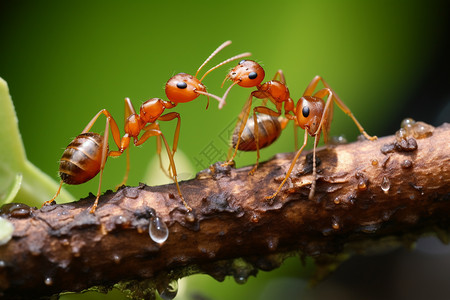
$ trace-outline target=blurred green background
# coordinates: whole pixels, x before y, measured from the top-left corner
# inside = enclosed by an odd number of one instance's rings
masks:
[[[448,37],[448,14],[442,1],[225,1],[40,1],[0,2],[0,76],[8,82],[19,120],[19,125],[29,160],[57,180],[58,161],[65,147],[101,108],[109,109],[122,130],[125,97],[130,97],[136,109],[145,100],[155,97],[165,99],[164,84],[173,75],[180,72],[194,73],[207,56],[226,39],[234,43],[221,52],[205,69],[235,54],[247,51],[254,53],[252,57],[264,66],[268,81],[278,69],[283,69],[293,100],[298,99],[314,75],[322,75],[346,103],[369,134],[380,136],[394,133],[403,118],[410,117],[437,125],[450,119],[444,109],[448,102],[448,48],[444,47]],[[207,161],[203,152],[213,145],[220,160],[228,148],[223,138],[252,90],[236,87],[231,90],[226,107],[219,112],[216,100],[211,99],[210,108],[205,111],[206,99],[202,96],[190,103],[178,105],[173,111],[181,113],[182,121],[179,149],[190,159],[192,167],[179,168],[180,178],[188,178],[215,161]],[[135,185],[142,181],[148,165],[155,154],[155,141],[151,140],[139,148],[131,147],[131,171],[128,184]],[[111,189],[122,180],[126,159],[109,159],[105,170],[103,190]],[[352,121],[336,108],[331,134],[344,134],[350,142],[359,134]],[[294,151],[292,129],[290,125],[277,143],[263,151],[263,159],[267,159],[276,153]],[[221,82],[234,62],[211,73],[204,81],[211,93],[222,95]],[[80,186],[65,186],[77,199],[95,191],[99,180],[95,179]],[[240,155],[237,159],[237,167],[254,163],[253,153]],[[176,122],[163,122],[163,132],[171,141]],[[100,132],[104,129],[103,117],[93,129]],[[211,299],[227,299],[226,295],[218,294]],[[261,287],[251,292],[257,298]]]

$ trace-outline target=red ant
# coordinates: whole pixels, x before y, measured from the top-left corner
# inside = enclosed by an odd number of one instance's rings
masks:
[[[213,52],[198,69],[195,76],[183,73],[178,74],[169,79],[166,85],[165,91],[169,101],[165,101],[158,98],[152,98],[141,105],[138,115],[134,109],[130,99],[125,98],[125,133],[121,138],[119,129],[116,122],[110,113],[105,109],[98,112],[79,135],[67,147],[61,159],[59,171],[61,180],[57,193],[51,200],[45,202],[44,205],[52,203],[59,194],[63,183],[72,184],[80,184],[88,181],[94,177],[100,172],[99,185],[96,199],[89,213],[95,213],[101,191],[102,174],[108,156],[120,156],[127,149],[127,170],[122,183],[126,182],[128,176],[129,164],[128,148],[132,137],[135,146],[139,146],[152,136],[158,136],[157,151],[160,157],[161,146],[159,136],[163,139],[168,155],[170,163],[169,171],[174,182],[181,200],[187,210],[193,211],[183,198],[177,179],[177,174],[173,156],[177,148],[181,118],[177,112],[171,112],[163,115],[165,109],[174,108],[177,104],[192,101],[200,95],[207,95],[209,104],[209,95],[219,100],[218,96],[208,93],[205,86],[201,82],[208,73],[224,64],[250,55],[250,53],[245,53],[235,56],[224,61],[207,71],[200,80],[196,78],[203,66],[222,49],[230,44],[230,41],[226,41]],[[169,121],[177,119],[172,152],[156,121]],[[105,136],[89,131],[101,114],[106,116]],[[118,150],[110,151],[108,146],[109,128]],[[140,132],[144,133],[139,137]]]
[[[324,79],[319,76],[315,76],[310,83],[297,103],[295,110],[295,124],[305,130],[304,143],[295,155],[283,181],[280,184],[275,193],[265,199],[272,199],[277,195],[286,181],[289,177],[294,167],[297,160],[307,143],[308,135],[314,137],[313,150],[313,178],[308,198],[311,200],[314,196],[315,190],[317,173],[316,168],[316,148],[319,141],[321,133],[323,132],[324,142],[328,144],[328,135],[333,115],[333,103],[335,102],[342,111],[351,117],[361,133],[369,140],[376,140],[377,136],[369,136],[350,110],[330,87]],[[320,80],[325,87],[313,94]],[[327,95],[327,103],[322,99]]]
[[[224,81],[228,79],[234,82],[226,91],[219,104],[219,108],[223,107],[227,95],[233,86],[237,84],[243,87],[256,87],[257,89],[251,93],[241,112],[239,120],[247,120],[249,116],[252,104],[253,97],[261,99],[264,99],[263,105],[254,107],[253,113],[255,136],[255,142],[257,154],[257,160],[250,174],[254,173],[258,165],[260,156],[259,149],[259,129],[257,125],[257,113],[260,113],[276,117],[280,116],[282,112],[283,104],[286,118],[290,120],[294,120],[294,103],[290,96],[289,90],[285,82],[285,78],[282,71],[278,70],[273,79],[261,85],[265,75],[265,71],[257,62],[250,60],[241,60],[238,65],[229,72]],[[242,121],[239,129],[237,141],[234,153],[231,157],[224,165],[231,165],[238,150],[243,130],[244,130],[246,123]],[[268,98],[276,107],[277,112],[265,106]]]
[[[319,76],[314,77],[297,103],[295,108],[286,85],[283,73],[279,70],[272,81],[267,82],[261,85],[265,73],[262,67],[256,62],[247,60],[242,60],[238,66],[231,70],[225,79],[229,79],[234,82],[226,91],[219,105],[221,108],[225,103],[225,99],[232,86],[236,84],[245,87],[255,87],[258,89],[252,92],[241,113],[239,119],[247,121],[250,111],[253,97],[264,99],[268,99],[276,105],[277,112],[265,106],[258,106],[253,109],[253,114],[257,155],[257,160],[256,164],[250,173],[251,174],[256,170],[259,159],[259,138],[256,112],[273,116],[280,116],[283,102],[284,102],[285,114],[286,118],[295,122],[295,126],[299,126],[305,130],[304,142],[301,148],[297,152],[285,177],[274,194],[265,199],[271,199],[275,197],[289,177],[298,158],[307,143],[308,134],[315,137],[313,153],[313,180],[309,196],[310,200],[314,196],[316,180],[316,167],[315,163],[316,147],[319,141],[321,132],[323,131],[325,144],[328,142],[328,134],[333,114],[333,102],[335,102],[342,111],[351,117],[361,133],[369,140],[374,140],[378,137],[368,135],[349,109],[325,81]],[[242,122],[239,130],[238,137],[234,153],[230,160],[225,163],[226,166],[232,162],[237,152],[241,136],[245,126],[245,122]],[[320,81],[326,87],[313,94],[313,93]],[[281,81],[276,81],[276,77],[280,77]],[[327,96],[327,103],[322,99]]]

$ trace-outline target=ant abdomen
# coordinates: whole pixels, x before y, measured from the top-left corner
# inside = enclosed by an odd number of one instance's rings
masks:
[[[280,135],[282,131],[282,127],[277,117],[272,116],[264,114],[257,114],[257,121],[259,132],[259,149],[265,148],[275,142]],[[251,115],[248,119],[243,132],[241,136],[241,140],[238,147],[238,150],[243,151],[256,151],[257,149],[256,141],[255,136],[255,128],[253,118]],[[239,123],[234,132],[232,138],[232,145],[235,149],[238,139],[238,135],[240,124]]]
[[[63,182],[73,185],[85,183],[97,175],[101,169],[102,153],[104,137],[98,133],[87,132],[79,135],[68,145],[64,152],[60,161],[59,174]],[[107,149],[108,151],[108,145],[106,145]]]

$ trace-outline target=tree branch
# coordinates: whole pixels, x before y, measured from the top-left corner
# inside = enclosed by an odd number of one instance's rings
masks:
[[[416,140],[412,138],[397,142],[394,136],[319,149],[317,154],[320,161],[315,200],[308,200],[312,166],[305,153],[299,159],[297,167],[278,196],[269,203],[263,199],[275,190],[290,164],[294,153],[279,154],[269,161],[261,164],[254,176],[247,176],[250,166],[239,169],[221,168],[219,163],[199,173],[195,179],[181,182],[180,186],[186,199],[193,208],[195,217],[186,213],[173,184],[153,187],[144,186],[123,188],[115,193],[109,192],[102,196],[95,214],[89,214],[89,208],[95,197],[91,196],[73,203],[49,206],[38,210],[25,207],[3,207],[2,212],[15,227],[12,239],[0,248],[0,296],[18,298],[36,298],[66,291],[80,291],[93,286],[110,287],[121,280],[123,288],[139,287],[143,279],[149,289],[139,295],[151,298],[155,289],[162,290],[173,280],[191,273],[207,273],[221,281],[227,274],[243,280],[256,273],[258,269],[268,270],[278,267],[286,256],[296,254],[312,256],[319,260],[339,253],[366,249],[393,237],[398,242],[412,242],[421,234],[433,232],[448,232],[450,221],[450,151],[449,147],[450,125],[444,124],[434,130],[432,136]],[[149,224],[157,216],[168,226],[169,234],[166,241],[160,245],[149,237]]]

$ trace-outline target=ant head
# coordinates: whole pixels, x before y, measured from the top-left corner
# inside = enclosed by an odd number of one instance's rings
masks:
[[[200,80],[193,76],[189,74],[183,73],[179,73],[169,79],[165,86],[165,91],[166,95],[171,102],[178,103],[182,103],[189,102],[197,98],[201,94],[197,91],[206,92],[206,87],[202,84]]]
[[[324,101],[320,98],[315,97],[311,96],[303,96],[297,103],[296,110],[297,124],[303,129],[308,131],[309,135],[314,136],[317,134],[323,113],[324,109]]]
[[[226,78],[236,83],[240,86],[245,87],[253,87],[259,85],[263,81],[265,74],[264,70],[257,62],[250,60],[241,60],[237,66],[230,71]]]

